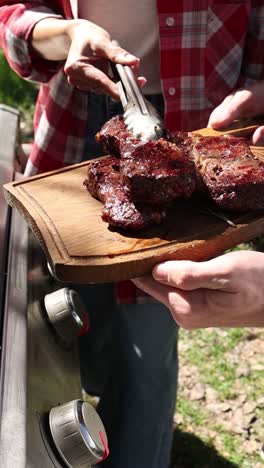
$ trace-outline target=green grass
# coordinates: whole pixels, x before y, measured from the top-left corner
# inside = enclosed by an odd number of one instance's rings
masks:
[[[228,362],[226,358],[226,353],[231,352],[240,341],[246,336],[247,332],[245,329],[241,329],[230,329],[225,336],[219,335],[213,330],[199,330],[191,332],[191,337],[193,345],[188,351],[188,362],[193,365],[201,367],[200,374],[201,381],[208,384],[219,392],[221,399],[232,398],[233,394],[233,383],[235,378],[236,366]],[[189,339],[189,337],[185,336],[185,339]],[[182,332],[182,337],[184,333]]]
[[[264,378],[263,369],[257,370],[252,369],[248,376],[236,377],[237,364],[230,359],[236,351],[237,346],[242,344],[242,350],[245,344],[258,337],[260,340],[264,338],[264,334],[260,329],[257,336],[251,329],[236,329],[214,329],[198,330],[190,332],[185,330],[180,330],[180,341],[182,345],[182,351],[180,351],[180,366],[196,369],[194,373],[194,380],[201,382],[217,391],[218,395],[217,402],[233,402],[237,397],[236,385],[239,381],[240,387],[247,396],[247,402],[256,402],[259,398],[263,398]],[[238,435],[229,430],[221,424],[221,413],[216,419],[204,400],[191,401],[185,392],[183,383],[179,390],[176,412],[179,416],[180,423],[177,429],[181,434],[181,438],[188,439],[188,451],[183,444],[177,448],[175,444],[173,457],[174,463],[171,467],[196,468],[210,468],[223,467],[252,468],[264,466],[264,462],[261,459],[259,453],[248,454],[246,450],[247,432]],[[255,413],[261,425],[264,418],[264,408],[257,408]],[[247,357],[242,351],[239,355],[243,361],[247,363]],[[262,441],[262,434],[258,433],[253,439]],[[259,365],[264,362],[260,354],[257,358]],[[182,456],[182,464],[177,464]],[[196,464],[198,459],[201,464]]]
[[[1,69],[0,78],[0,103],[8,105],[15,108],[19,109],[23,115],[27,113],[33,113],[33,110],[38,90],[35,84],[19,78],[17,74],[10,68],[6,60],[2,51],[0,49],[0,71]]]
[[[202,409],[198,408],[196,404],[195,403],[180,397],[177,400],[177,412],[178,412],[185,417],[185,423],[188,423],[193,424],[198,427],[202,426],[208,422],[208,415]]]

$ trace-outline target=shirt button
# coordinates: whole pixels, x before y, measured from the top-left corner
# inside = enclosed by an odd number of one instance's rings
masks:
[[[167,26],[173,26],[175,23],[175,19],[172,17],[168,17],[167,16],[166,21]]]
[[[168,90],[168,93],[172,96],[176,93],[176,89],[174,87],[170,87]]]

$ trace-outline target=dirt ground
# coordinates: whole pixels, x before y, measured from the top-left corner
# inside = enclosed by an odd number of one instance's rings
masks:
[[[175,428],[171,468],[216,468],[221,467],[236,468],[260,468],[264,466],[264,457],[261,449],[264,443],[264,331],[260,329],[233,329],[229,330],[221,329],[209,329],[191,332],[182,330],[180,334],[179,351],[179,385],[177,410],[175,414]]]

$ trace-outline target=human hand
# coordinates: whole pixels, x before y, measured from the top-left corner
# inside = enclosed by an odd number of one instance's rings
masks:
[[[107,94],[115,99],[119,99],[119,95],[117,85],[109,78],[108,73],[109,61],[133,67],[136,75],[139,67],[139,59],[122,48],[111,40],[109,33],[102,28],[86,20],[80,20],[70,24],[67,29],[67,33],[71,39],[71,44],[65,66],[65,72],[71,85],[75,86],[84,91],[90,90],[98,94]],[[140,76],[139,81],[140,85],[144,84],[145,80]]]
[[[36,23],[31,36],[31,43],[32,49],[44,59],[54,61],[61,61],[65,60],[65,65],[64,69],[70,84],[81,90],[86,91],[90,90],[98,94],[107,94],[115,99],[119,99],[119,95],[117,86],[108,75],[109,61],[133,67],[136,76],[138,73],[140,60],[113,42],[108,32],[102,28],[91,22],[86,20],[66,20],[50,17],[48,17]],[[137,79],[139,86],[143,86],[147,80],[143,77],[138,77]]]
[[[220,105],[213,110],[209,119],[208,126],[218,130],[227,126],[237,119],[251,117],[255,117],[264,113],[264,81],[260,81],[246,88],[238,89],[226,97]],[[252,137],[252,143],[255,145],[264,145],[264,125],[257,128]]]
[[[154,267],[151,277],[139,278],[132,280],[137,286],[163,303],[168,307],[177,323],[184,328],[189,329],[212,327],[257,327],[264,326],[264,253],[249,251],[235,251],[205,262],[177,261],[170,261],[162,263]]]

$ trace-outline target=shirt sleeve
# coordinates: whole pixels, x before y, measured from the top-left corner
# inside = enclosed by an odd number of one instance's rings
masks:
[[[249,84],[264,78],[264,6],[262,0],[254,0],[251,2],[252,8],[250,13],[248,30],[245,43],[244,51],[244,55],[241,72],[241,80],[240,84],[241,86]]]
[[[3,50],[6,58],[12,69],[21,77],[29,80],[41,83],[47,82],[51,79],[61,66],[62,62],[48,61],[36,55],[31,47],[30,40],[32,31],[36,23],[47,17],[54,17],[61,18],[63,17],[46,6],[42,1],[38,1],[18,3],[11,1],[8,2],[0,0],[0,46]]]

